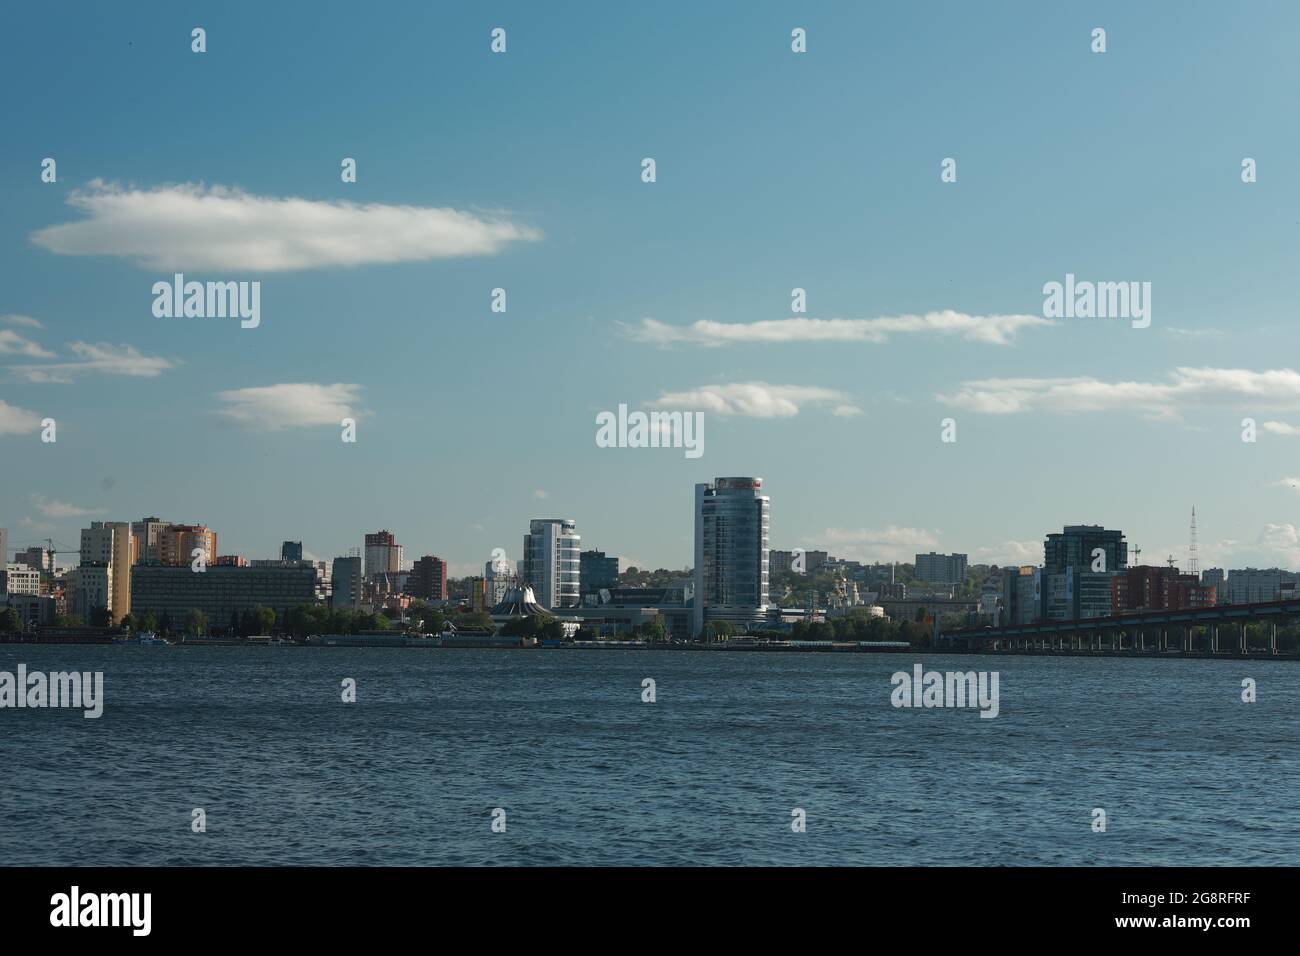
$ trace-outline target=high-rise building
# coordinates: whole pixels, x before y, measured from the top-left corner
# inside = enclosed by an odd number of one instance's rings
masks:
[[[396,542],[395,535],[385,529],[378,532],[366,534],[364,540],[365,549],[364,554],[365,559],[364,572],[367,577],[390,572],[402,571],[403,555],[403,547]]]
[[[50,553],[46,549],[39,547],[30,547],[15,553],[14,559],[15,563],[23,564],[38,571],[52,571],[53,567]]]
[[[552,519],[532,519],[529,533],[524,536],[524,578],[533,587],[538,604],[544,608],[573,607],[580,603],[581,560],[580,555],[580,536],[576,532],[576,522],[572,519]]]
[[[173,626],[179,627],[190,609],[204,611],[212,631],[223,632],[245,612],[254,610],[259,605],[270,608],[281,618],[286,609],[302,605],[312,605],[315,600],[315,569],[308,565],[297,564],[266,567],[245,567],[212,564],[202,573],[196,573],[186,566],[137,565],[132,572],[134,601],[141,614],[153,612],[159,620],[168,615]]]
[[[281,548],[281,561],[299,561],[303,560],[303,547],[301,541],[283,541]]]
[[[515,570],[511,563],[503,554],[485,562],[485,577],[487,596],[487,603],[489,607],[495,606],[503,601],[515,575]]]
[[[486,581],[484,577],[468,577],[466,581],[468,605],[471,612],[485,611],[491,605],[487,605],[487,596]]]
[[[1041,617],[1041,575],[1039,569],[1033,566],[1021,566],[1002,568],[1002,614],[998,622],[1001,626],[1030,623]]]
[[[113,624],[119,624],[124,617],[131,612],[132,599],[131,572],[133,549],[131,526],[126,522],[111,522],[93,521],[90,528],[81,530],[80,553],[81,564],[103,564],[109,567],[112,578],[109,607]]]
[[[161,563],[160,540],[163,531],[174,522],[164,521],[156,517],[149,517],[131,523],[131,533],[134,539],[135,549],[135,562],[143,564],[154,563]]]
[[[714,621],[726,621],[742,630],[765,618],[769,583],[769,498],[762,494],[762,479],[754,477],[726,477],[695,485],[694,637],[701,637],[707,624]]]
[[[360,605],[362,592],[362,558],[354,555],[336,557],[332,563],[332,607],[336,609],[355,608]]]
[[[411,573],[406,583],[406,593],[412,596],[430,600],[447,600],[447,572],[446,563],[436,556],[426,555],[414,562]]]
[[[610,589],[618,586],[619,560],[616,556],[607,556],[603,551],[589,550],[580,553],[580,581],[582,594],[594,594],[603,589]]]
[[[1065,527],[1061,533],[1051,533],[1046,536],[1044,548],[1044,573],[1063,573],[1068,566],[1080,571],[1093,571],[1110,574],[1127,568],[1127,544],[1121,531],[1105,529],[1101,526],[1078,525]],[[1100,550],[1100,555],[1093,553]]]
[[[20,563],[11,562],[6,564],[0,564],[0,601],[7,594],[40,595],[40,571]]]
[[[967,554],[938,554],[932,551],[927,554],[915,554],[915,576],[918,580],[931,583],[961,584],[966,580],[968,558]]]
[[[1276,568],[1261,570],[1252,568],[1228,570],[1226,584],[1231,604],[1270,602],[1279,600],[1282,591],[1294,589],[1300,581],[1300,573],[1286,571]]]
[[[0,567],[6,564],[10,561],[11,555],[9,549],[9,534],[7,528],[0,528]]]
[[[112,574],[109,564],[101,562],[84,562],[68,573],[67,595],[72,614],[82,619],[85,624],[92,624],[94,611],[111,611],[112,599]]]
[[[190,567],[195,559],[194,551],[201,550],[205,565],[214,565],[218,556],[217,545],[217,534],[207,526],[193,525],[168,524],[157,534],[156,543],[159,563],[166,566],[177,567],[183,566]]]

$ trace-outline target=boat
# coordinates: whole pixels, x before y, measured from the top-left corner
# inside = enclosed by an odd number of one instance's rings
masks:
[[[169,646],[171,642],[158,636],[153,632],[139,632],[132,636],[114,638],[113,643],[119,645]]]

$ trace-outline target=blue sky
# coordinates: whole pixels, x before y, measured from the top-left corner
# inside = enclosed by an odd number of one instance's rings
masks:
[[[575,517],[586,544],[652,567],[690,563],[692,484],[718,475],[761,474],[772,499],[772,544],[888,561],[922,550],[967,551],[973,561],[1039,562],[1043,534],[1072,522],[1120,527],[1149,556],[1185,556],[1189,510],[1197,505],[1204,565],[1300,565],[1300,384],[1295,317],[1300,150],[1294,117],[1300,8],[1291,3],[1173,4],[675,4],[316,5],[288,10],[253,4],[157,4],[76,7],[74,16],[11,4],[0,16],[0,72],[6,105],[0,167],[0,502],[0,520],[16,546],[50,536],[73,545],[87,520],[159,517],[214,526],[222,552],[269,557],[287,537],[324,559],[360,545],[364,532],[390,527],[411,557],[434,552],[463,574],[501,547],[514,559],[530,517]],[[595,415],[620,405],[705,410],[705,451],[597,448]],[[1152,326],[1136,330],[1124,319],[1042,320],[1044,284],[1065,277],[1152,283]],[[151,286],[176,271],[196,280],[261,281],[261,323],[153,316]],[[906,321],[886,336],[870,320],[950,312],[959,319]],[[340,441],[339,403],[358,416],[357,443]],[[807,315],[790,313],[793,287],[807,289]],[[57,442],[41,443],[37,421],[57,420]],[[492,28],[507,29],[507,53],[489,52]],[[807,29],[808,53],[790,52],[792,28]],[[357,159],[357,183],[340,181],[341,158]],[[190,52],[193,27],[207,29],[207,53]],[[33,237],[58,224],[78,224],[54,242]],[[1090,52],[1092,28],[1107,29],[1107,52]],[[1245,416],[1260,423],[1258,442],[1240,440]],[[957,159],[957,182],[939,181],[943,158]],[[58,182],[41,182],[42,158],[57,160]],[[1241,182],[1242,158],[1257,160],[1258,182]],[[507,312],[489,310],[495,287],[507,289]],[[939,441],[945,417],[957,420],[957,442]],[[642,158],[656,160],[657,182],[641,182]],[[414,216],[416,242],[393,225]]]

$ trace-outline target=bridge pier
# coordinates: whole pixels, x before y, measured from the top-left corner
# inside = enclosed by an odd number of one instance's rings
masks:
[[[1219,650],[1219,632],[1217,623],[1209,625],[1210,635],[1210,650],[1211,654],[1217,654]]]
[[[1243,621],[1238,624],[1239,634],[1239,653],[1244,657],[1248,652],[1248,643],[1247,624]]]
[[[1270,653],[1273,655],[1277,655],[1278,651],[1277,646],[1277,623],[1273,621],[1271,625],[1270,644]]]

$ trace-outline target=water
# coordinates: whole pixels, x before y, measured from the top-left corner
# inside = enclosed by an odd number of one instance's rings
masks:
[[[103,670],[105,715],[89,721],[77,710],[0,710],[0,862],[4,864],[394,864],[731,864],[1146,865],[1295,864],[1299,862],[1300,666],[1292,662],[605,651],[0,646],[0,670]],[[919,660],[932,669],[1000,671],[1001,715],[990,721],[974,711],[892,709],[889,676]],[[1241,678],[1258,681],[1258,704],[1241,703]],[[342,704],[340,683],[356,679],[358,703]],[[644,677],[656,679],[658,702],[640,702]],[[791,809],[807,812],[807,833],[791,832]],[[191,810],[207,813],[207,833],[191,833]],[[1107,833],[1091,832],[1095,807],[1107,810]],[[506,809],[506,833],[490,831],[495,807]]]

